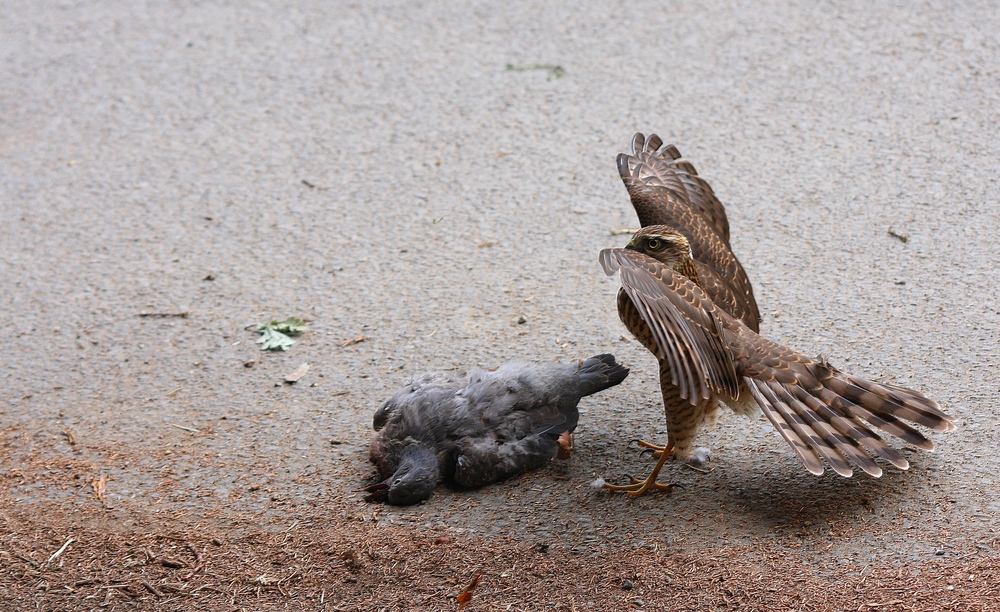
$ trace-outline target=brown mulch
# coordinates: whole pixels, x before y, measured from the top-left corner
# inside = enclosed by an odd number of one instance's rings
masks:
[[[457,598],[478,573],[481,577],[465,610],[613,610],[638,609],[713,610],[991,610],[1000,602],[1000,564],[997,559],[973,554],[897,567],[870,565],[820,566],[794,553],[769,551],[760,544],[683,552],[645,547],[608,554],[510,539],[451,535],[380,524],[376,517],[302,516],[277,533],[242,524],[214,525],[116,515],[110,522],[100,507],[68,513],[62,508],[25,507],[7,502],[0,510],[0,608],[64,610],[116,609],[227,610],[304,609],[315,610],[457,610]]]
[[[109,505],[103,493],[107,481],[102,464],[76,454],[46,452],[50,445],[26,436],[0,436],[0,610],[387,610],[459,610],[493,610],[853,610],[862,611],[935,610],[980,611],[1000,609],[1000,563],[994,538],[906,563],[891,560],[868,563],[796,550],[795,535],[765,541],[750,539],[737,546],[671,548],[659,541],[620,540],[613,549],[461,533],[457,529],[408,527],[379,520],[381,507],[336,499],[314,505],[282,501],[280,510],[260,519],[221,507],[195,516],[171,502],[124,501]],[[156,487],[182,503],[193,495],[185,486],[166,478]],[[36,499],[17,498],[10,492],[31,482],[50,492]]]

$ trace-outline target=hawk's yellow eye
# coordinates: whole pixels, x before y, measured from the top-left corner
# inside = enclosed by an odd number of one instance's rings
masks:
[[[661,244],[659,240],[655,239],[652,239],[647,241],[647,247],[651,250],[656,250],[660,248]]]

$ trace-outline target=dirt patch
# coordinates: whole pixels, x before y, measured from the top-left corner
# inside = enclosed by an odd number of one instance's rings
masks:
[[[465,610],[621,610],[625,609],[772,610],[988,610],[1000,596],[1000,564],[993,552],[997,538],[962,550],[942,550],[939,557],[913,564],[816,561],[816,554],[796,554],[794,534],[779,543],[751,539],[743,545],[687,549],[628,534],[611,550],[565,542],[460,534],[449,528],[431,529],[387,523],[383,506],[332,501],[322,506],[284,502],[284,518],[266,523],[220,506],[197,519],[167,503],[161,507],[125,502],[107,508],[96,466],[80,459],[55,459],[36,449],[29,453],[8,436],[1,464],[7,484],[30,482],[64,494],[62,503],[36,503],[13,497],[7,487],[0,498],[2,529],[0,588],[3,609],[89,610],[93,609],[268,610],[287,605],[291,609],[348,610],[458,609],[457,599],[477,574],[481,577]],[[183,485],[164,478],[158,489],[165,495],[183,495]]]
[[[1000,596],[998,559],[972,553],[912,566],[817,566],[792,553],[776,553],[758,544],[690,552],[648,547],[606,554],[536,542],[466,537],[380,525],[377,517],[353,518],[304,515],[279,532],[260,531],[247,524],[192,524],[166,517],[107,517],[97,508],[71,513],[52,507],[22,508],[6,499],[2,508],[4,569],[0,577],[0,591],[7,609],[83,610],[88,609],[265,610],[288,604],[293,609],[360,610],[457,609],[455,600],[477,573],[482,577],[466,610],[696,609],[701,610],[989,610]]]

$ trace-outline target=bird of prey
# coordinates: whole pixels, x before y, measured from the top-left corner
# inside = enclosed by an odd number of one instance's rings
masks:
[[[658,451],[659,461],[646,480],[607,488],[636,496],[651,488],[670,489],[655,481],[667,456],[689,457],[696,434],[703,424],[715,420],[721,405],[748,416],[761,410],[811,473],[823,474],[825,461],[836,473],[849,478],[855,467],[877,478],[882,472],[872,455],[907,470],[907,460],[872,429],[879,429],[917,447],[932,451],[933,443],[906,421],[938,430],[954,430],[953,419],[921,393],[894,385],[872,382],[840,371],[823,359],[811,359],[758,335],[759,315],[747,277],[728,246],[729,229],[724,210],[708,186],[672,146],[662,147],[661,139],[636,134],[631,155],[618,155],[619,169],[643,226],[624,249],[604,249],[599,260],[607,275],[619,273],[621,284],[617,301],[620,318],[632,334],[657,357],[668,432],[666,447],[640,443]]]
[[[546,464],[558,454],[568,453],[579,416],[577,405],[582,398],[621,383],[630,372],[607,353],[568,365],[558,364],[533,365],[519,362],[508,363],[491,372],[477,370],[468,376],[434,373],[417,375],[379,408],[372,419],[376,433],[369,446],[370,460],[376,465],[381,481],[366,488],[368,501],[383,501],[395,505],[412,505],[428,498],[439,483],[447,481],[464,488],[480,487]]]

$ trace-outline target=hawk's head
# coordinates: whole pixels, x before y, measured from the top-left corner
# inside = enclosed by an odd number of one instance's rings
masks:
[[[654,258],[672,268],[677,269],[684,267],[693,259],[689,242],[683,235],[671,227],[662,225],[654,225],[641,228],[626,246],[626,248],[640,252]]]

